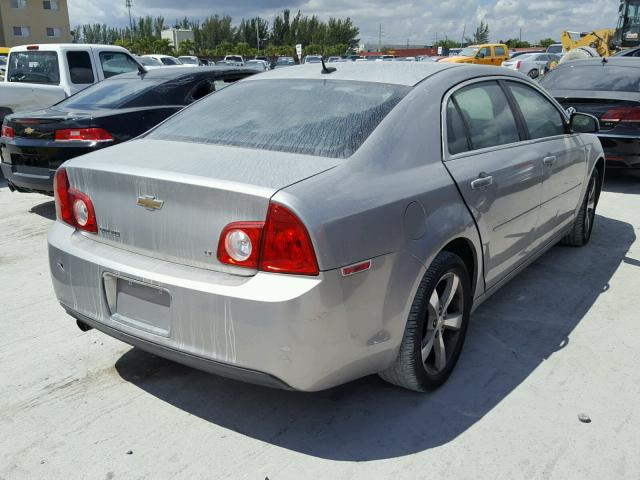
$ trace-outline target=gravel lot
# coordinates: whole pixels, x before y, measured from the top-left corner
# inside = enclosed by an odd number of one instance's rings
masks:
[[[46,234],[55,214],[52,199],[36,194],[12,194],[0,179],[0,290],[2,294],[0,349],[0,479],[228,478],[233,479],[371,479],[375,478],[524,479],[639,479],[640,475],[640,242],[635,241],[640,228],[640,176],[611,172],[606,182],[592,241],[586,249],[556,247],[475,312],[462,358],[450,381],[435,394],[421,395],[390,387],[374,376],[319,394],[277,391],[215,377],[143,353],[93,330],[83,334],[55,301],[48,272]],[[587,424],[577,420],[582,412],[593,420]]]

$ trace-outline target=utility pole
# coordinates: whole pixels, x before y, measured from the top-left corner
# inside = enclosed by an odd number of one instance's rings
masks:
[[[384,34],[384,30],[383,29],[382,24],[379,24],[379,35],[378,48],[378,52],[382,53],[382,38]]]
[[[259,23],[257,19],[256,20],[255,22],[256,26],[256,34],[257,44],[257,48],[258,56],[260,53],[260,38],[259,27]]]
[[[126,2],[126,7],[128,10],[129,15],[130,33],[130,40],[132,44],[133,42],[133,27],[131,13],[131,9],[134,3],[134,0],[125,0]]]
[[[519,31],[519,40],[521,43],[522,39],[522,28],[520,28]]]
[[[460,48],[463,48],[464,46],[464,42],[466,31],[466,22],[464,25],[461,41],[460,46]]]

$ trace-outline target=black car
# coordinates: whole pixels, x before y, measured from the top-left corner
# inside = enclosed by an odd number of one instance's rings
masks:
[[[175,67],[151,70],[144,74],[133,72],[116,76],[88,88],[47,109],[33,112],[16,113],[5,117],[0,140],[1,168],[12,191],[52,193],[54,172],[63,162],[71,158],[135,138],[191,103],[216,90],[256,72],[252,70],[233,67]]]
[[[634,57],[610,57],[606,59],[595,59],[579,60],[562,64],[546,75],[540,83],[567,109],[572,108],[579,112],[591,114],[599,118],[600,126],[599,137],[606,155],[607,167],[640,168],[640,62]]]

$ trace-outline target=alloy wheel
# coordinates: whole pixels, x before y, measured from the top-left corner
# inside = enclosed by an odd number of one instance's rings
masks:
[[[422,361],[427,372],[432,375],[438,374],[445,369],[455,350],[460,337],[460,332],[463,324],[464,304],[463,286],[459,276],[453,272],[447,272],[439,280],[430,298],[427,310],[427,314],[421,347]]]

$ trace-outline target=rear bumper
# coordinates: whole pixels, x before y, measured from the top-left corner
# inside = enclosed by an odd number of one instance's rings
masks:
[[[597,134],[600,140],[604,150],[607,163],[607,168],[640,168],[640,137],[630,136],[619,136],[603,134]]]
[[[164,357],[207,371],[259,384],[308,391],[326,389],[387,368],[395,358],[401,341],[414,287],[414,281],[404,284],[393,279],[399,272],[408,279],[407,271],[414,271],[418,280],[425,268],[409,254],[391,254],[374,259],[372,270],[344,278],[336,271],[323,272],[317,277],[282,275],[260,272],[252,277],[243,277],[171,263],[136,254],[95,241],[59,222],[55,222],[49,233],[49,258],[54,290],[59,301],[72,316],[114,337]],[[105,278],[114,276],[125,281],[131,280],[170,293],[169,322],[164,333],[145,328],[114,311],[113,296],[109,300]]]
[[[0,158],[2,171],[6,179],[17,189],[23,191],[31,191],[49,194],[53,194],[53,178],[58,167],[67,160],[93,151],[106,145],[95,142],[87,142],[82,145],[67,145],[52,141],[24,139],[16,139],[9,142],[5,141],[0,144]]]

